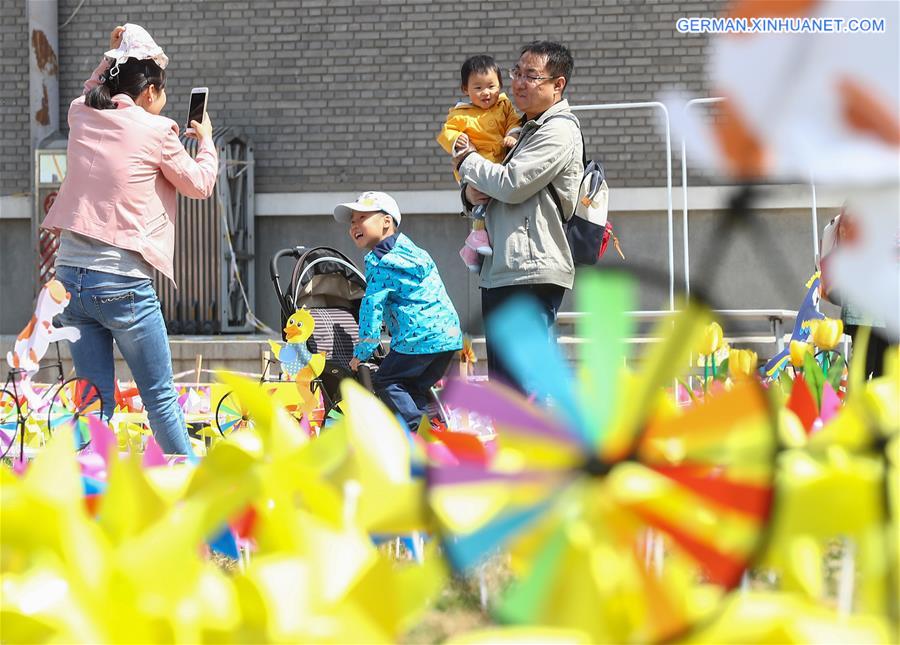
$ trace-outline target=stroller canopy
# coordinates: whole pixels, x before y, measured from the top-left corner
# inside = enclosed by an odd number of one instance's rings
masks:
[[[364,296],[366,285],[365,277],[345,255],[335,249],[328,247],[316,247],[304,251],[294,266],[290,284],[293,308],[306,307],[310,309],[332,307],[348,309],[358,313],[360,300]]]

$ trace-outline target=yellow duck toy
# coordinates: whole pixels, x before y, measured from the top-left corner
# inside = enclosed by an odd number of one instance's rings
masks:
[[[287,344],[282,344],[269,340],[274,355],[281,365],[282,373],[289,379],[295,381],[307,412],[315,407],[315,399],[311,393],[310,383],[323,372],[325,361],[325,353],[312,354],[306,346],[307,340],[311,337],[315,327],[315,322],[309,311],[303,308],[297,310],[288,318],[284,331]]]

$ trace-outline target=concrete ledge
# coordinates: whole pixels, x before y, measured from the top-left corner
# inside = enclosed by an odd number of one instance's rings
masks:
[[[331,214],[335,204],[354,200],[358,193],[332,192],[293,192],[289,193],[257,193],[255,207],[256,216],[322,216]],[[397,199],[401,212],[421,214],[457,214],[460,209],[459,192],[455,190],[434,190],[430,191],[392,191],[392,195]],[[610,190],[610,211],[617,213],[659,211],[667,211],[666,187],[629,188],[612,186]],[[763,187],[761,198],[753,207],[762,210],[797,208],[812,208],[812,188],[808,185],[776,185]],[[688,186],[688,206],[693,211],[723,209],[738,186]],[[817,208],[840,207],[847,192],[819,187],[816,194]],[[680,213],[683,208],[682,191],[679,185],[672,190],[673,209]]]
[[[282,216],[322,216],[331,214],[335,204],[352,201],[358,196],[358,192],[290,192],[286,193],[255,193],[255,212],[257,216],[275,217]],[[460,211],[459,190],[427,190],[423,191],[392,191],[402,212],[420,214],[456,214]],[[643,187],[633,188],[612,186],[610,192],[610,211],[617,213],[659,211],[667,211],[666,187]],[[752,207],[761,210],[796,208],[812,208],[812,193],[810,185],[775,185],[763,187],[762,198]],[[723,209],[729,197],[737,190],[737,186],[688,186],[688,206],[693,211]],[[30,194],[0,196],[0,219],[27,219],[31,217],[32,203]],[[816,195],[818,208],[837,208],[843,203],[847,190],[819,187]],[[681,185],[672,189],[673,209],[682,212],[683,206]]]
[[[24,194],[6,195],[0,196],[0,220],[5,219],[30,219],[31,217],[33,203],[31,194],[26,193]]]
[[[214,379],[212,372],[221,369],[249,374],[261,374],[265,352],[270,351],[266,336],[170,336],[170,349],[172,356],[173,369],[177,381],[192,381],[198,356],[202,357],[202,370],[201,381],[210,381]],[[116,375],[119,380],[132,380],[131,372],[117,348],[114,351]],[[13,348],[16,336],[3,334],[0,338],[1,360],[6,365],[5,354]],[[60,347],[64,370],[66,374],[73,372],[68,342],[61,342]],[[56,351],[51,347],[43,364],[48,365],[55,361]]]
[[[202,356],[202,370],[200,382],[211,382],[215,380],[214,371],[225,370],[252,375],[260,375],[264,366],[265,354],[270,351],[268,337],[260,335],[240,336],[224,336],[170,336],[170,345],[176,382],[193,382],[198,356]],[[775,353],[775,337],[765,335],[747,335],[738,337],[728,336],[728,341],[740,347],[754,349],[763,360]],[[586,341],[571,334],[564,323],[558,340],[561,351],[570,362],[575,363],[580,358],[578,346]],[[474,371],[475,375],[485,376],[487,371],[484,336],[472,337],[473,348],[478,359]],[[115,354],[117,379],[124,381],[132,379],[131,372],[116,348]],[[64,371],[67,375],[73,372],[68,344],[64,342],[60,345]],[[5,356],[14,344],[15,336],[3,334],[0,338],[0,347],[4,351],[1,357],[5,366]],[[638,336],[627,340],[631,346],[641,346],[662,340],[649,336]],[[55,358],[55,351],[52,347],[43,365],[50,365]],[[456,367],[451,364],[449,374],[456,374]]]

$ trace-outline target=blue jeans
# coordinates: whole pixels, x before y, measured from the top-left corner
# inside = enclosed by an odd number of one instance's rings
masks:
[[[429,354],[413,355],[390,351],[372,377],[373,387],[377,396],[396,414],[404,420],[411,432],[416,432],[423,414],[427,414],[427,406],[431,400],[430,389],[445,373],[455,352],[449,351]]]
[[[77,376],[91,381],[99,388],[103,402],[103,415],[110,419],[115,407],[115,373],[113,351],[114,340],[128,365],[138,388],[155,438],[164,452],[170,454],[190,454],[191,450],[186,426],[173,381],[172,363],[167,333],[159,302],[150,280],[124,276],[82,268],[58,266],[56,275],[73,298],[59,318],[60,323],[78,328],[82,338],[69,345]]]

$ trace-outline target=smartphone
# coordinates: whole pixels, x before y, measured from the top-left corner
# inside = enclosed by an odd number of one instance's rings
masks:
[[[208,96],[208,87],[196,87],[191,90],[189,113],[186,126],[187,131],[194,132],[190,125],[191,121],[195,121],[202,122],[206,108]]]

